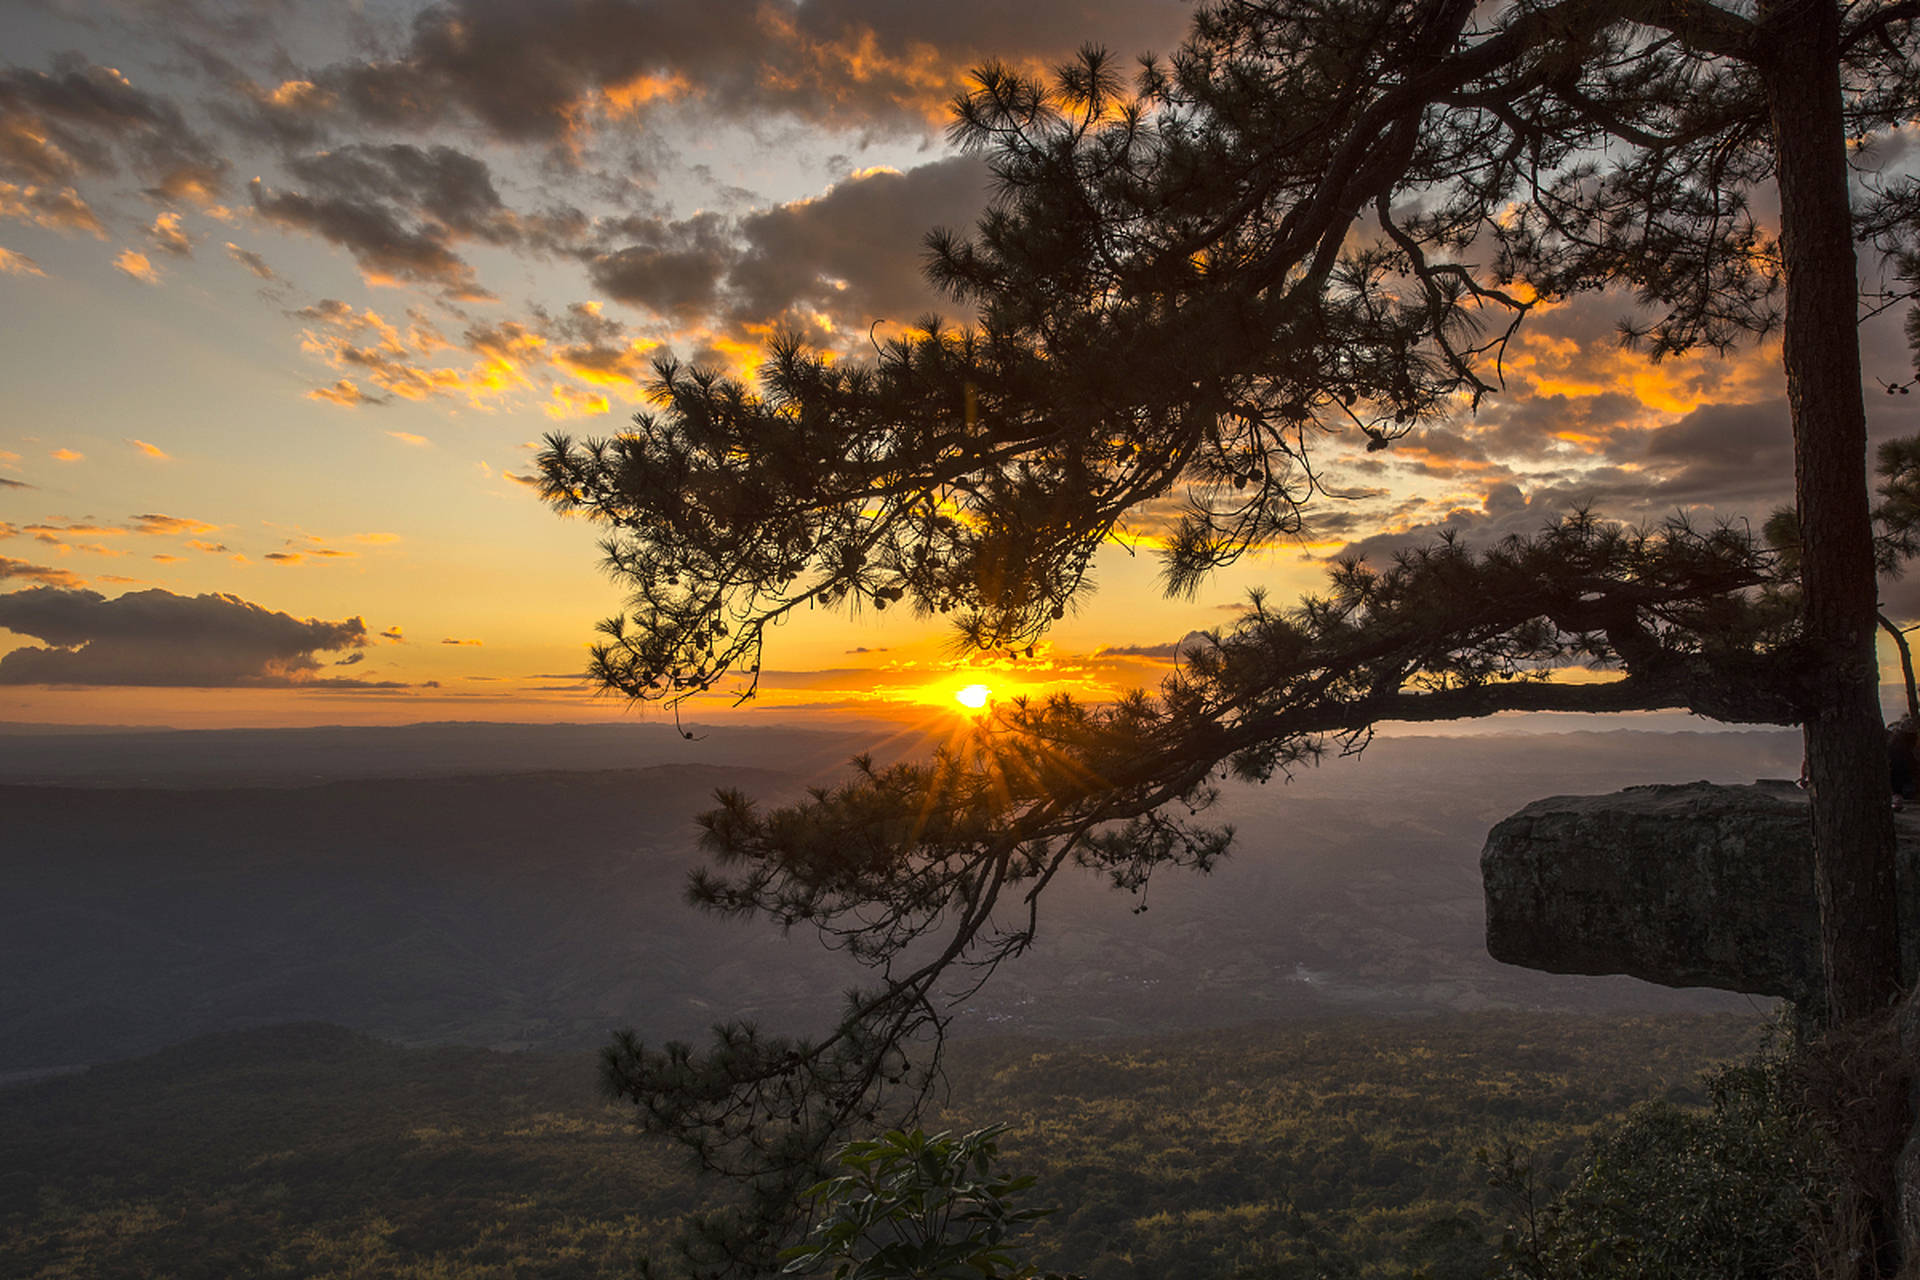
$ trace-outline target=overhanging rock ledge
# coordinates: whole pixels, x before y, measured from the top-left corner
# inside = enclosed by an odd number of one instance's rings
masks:
[[[1746,787],[1699,783],[1634,787],[1608,795],[1555,797],[1534,802],[1492,828],[1482,854],[1489,953],[1498,961],[1559,974],[1624,974],[1671,986],[1697,986],[1814,1001],[1821,990],[1820,937],[1807,797],[1791,783],[1762,781]],[[1904,972],[1910,985],[1920,961],[1920,818],[1909,812],[1896,815]]]

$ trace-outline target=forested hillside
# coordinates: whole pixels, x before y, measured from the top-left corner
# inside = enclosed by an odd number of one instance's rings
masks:
[[[674,1154],[634,1135],[626,1116],[596,1098],[591,1056],[394,1047],[339,1028],[307,1024],[215,1035],[141,1059],[0,1090],[0,1274],[10,1277],[605,1276],[630,1274],[634,1257],[664,1244],[678,1220],[714,1193],[689,1181]],[[1028,1244],[1043,1262],[1105,1280],[1406,1274],[1439,1241],[1456,1250],[1497,1235],[1509,1207],[1486,1187],[1471,1152],[1504,1139],[1534,1150],[1543,1171],[1565,1170],[1593,1129],[1646,1097],[1699,1100],[1699,1068],[1746,1052],[1760,1035],[1760,1015],[1601,1018],[1496,1012],[1425,1020],[1352,1018],[1097,1043],[983,1038],[955,1046],[950,1093],[930,1127],[1010,1122],[1005,1167],[1039,1174],[1036,1202],[1063,1206]]]

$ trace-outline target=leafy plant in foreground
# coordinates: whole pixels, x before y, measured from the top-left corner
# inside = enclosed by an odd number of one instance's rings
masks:
[[[837,1159],[846,1171],[813,1187],[805,1194],[825,1213],[803,1244],[782,1252],[786,1273],[815,1273],[830,1266],[834,1280],[1030,1280],[1039,1273],[1031,1262],[1018,1262],[1007,1246],[1012,1229],[1056,1212],[1049,1208],[1014,1208],[1013,1197],[1034,1185],[1035,1177],[1001,1174],[992,1170],[1003,1126],[992,1126],[959,1136],[893,1130],[875,1139],[851,1142],[840,1149]],[[1047,1272],[1044,1280],[1066,1280]]]

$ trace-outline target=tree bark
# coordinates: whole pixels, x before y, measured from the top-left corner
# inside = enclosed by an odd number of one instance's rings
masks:
[[[1805,633],[1815,657],[1810,717],[1804,726],[1829,1023],[1836,1026],[1879,1015],[1898,997],[1901,977],[1894,877],[1894,841],[1876,651],[1877,601],[1867,474],[1865,416],[1857,333],[1857,292],[1839,69],[1839,12],[1836,0],[1760,0],[1761,68],[1769,97],[1780,197],[1785,276],[1784,356],[1794,433]],[[1894,1169],[1855,1169],[1861,1223],[1870,1242],[1857,1259],[1860,1276],[1892,1275],[1899,1266]],[[1832,1099],[1844,1108],[1856,1099]]]
[[[1833,0],[1771,0],[1760,9],[1769,52],[1763,62],[1775,134],[1786,284],[1784,354],[1794,434],[1806,636],[1818,659],[1813,715],[1805,726],[1830,1020],[1843,1023],[1884,1010],[1900,992],[1899,951],[1894,896],[1894,845],[1876,653],[1877,601],[1867,476],[1865,414],[1857,339],[1857,288],[1838,66],[1839,13]]]

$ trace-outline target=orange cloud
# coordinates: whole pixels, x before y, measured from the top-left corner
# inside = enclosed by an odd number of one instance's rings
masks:
[[[483,641],[476,639],[464,639],[446,638],[439,642],[443,645],[479,647],[483,645]]]
[[[192,242],[181,226],[181,214],[169,211],[158,214],[149,230],[149,237],[157,248],[164,252],[183,257],[192,257]]]
[[[46,522],[21,526],[18,531],[31,534],[39,541],[58,545],[69,535],[108,537],[125,535],[129,529],[68,521],[63,523]]]
[[[793,61],[785,68],[763,65],[758,75],[763,88],[775,91],[804,92],[823,105],[849,106],[879,97],[937,127],[947,125],[956,86],[963,84],[972,58],[953,59],[928,42],[907,41],[897,50],[885,50],[872,27],[859,26],[830,41],[809,40],[789,7],[762,7],[759,16],[772,42],[789,47]]]
[[[107,229],[73,187],[55,190],[33,185],[22,186],[0,182],[0,218],[8,218],[55,230],[90,232],[100,239],[107,239]]]
[[[125,438],[125,442],[133,446],[147,456],[163,460],[170,460],[170,456],[158,447],[150,443],[141,440],[130,438]]]
[[[189,518],[182,518],[156,513],[147,513],[134,516],[136,523],[134,531],[140,534],[156,536],[176,536],[186,534],[201,534],[215,531],[218,526]]]
[[[76,588],[85,586],[87,579],[63,569],[36,565],[23,561],[0,556],[0,580],[17,578],[55,587]]]
[[[407,432],[390,430],[385,433],[394,439],[413,446],[431,446],[432,441],[425,437]]]
[[[641,107],[655,101],[676,101],[687,95],[692,89],[691,81],[677,73],[667,76],[642,73],[621,82],[601,87],[601,97],[612,115],[619,116],[636,115]]]
[[[264,96],[264,100],[274,106],[298,111],[305,114],[322,114],[332,110],[337,103],[337,95],[306,80],[286,80]]]
[[[159,274],[147,257],[131,249],[126,249],[114,261],[113,265],[129,276],[144,283],[155,285],[159,284]]]
[[[57,460],[64,462],[72,462],[84,460],[85,454],[62,447],[50,452],[50,456]]]
[[[0,272],[35,275],[44,277],[45,273],[32,258],[0,247]]]
[[[558,384],[551,388],[552,401],[543,408],[548,417],[561,419],[599,415],[609,413],[611,406],[609,398],[605,395],[597,392],[585,391],[567,384]]]
[[[364,404],[382,405],[388,402],[380,398],[367,395],[351,380],[341,379],[330,387],[316,388],[306,392],[307,398],[325,401],[349,408]]]

